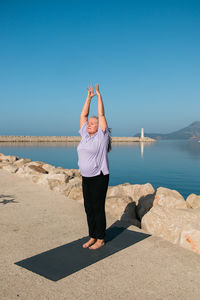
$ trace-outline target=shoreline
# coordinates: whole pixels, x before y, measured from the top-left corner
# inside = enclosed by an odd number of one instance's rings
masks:
[[[80,142],[81,140],[81,136],[18,136],[6,135],[4,136],[0,136],[0,142]],[[111,141],[114,142],[156,142],[156,140],[148,137],[140,138],[142,137],[111,137]]]

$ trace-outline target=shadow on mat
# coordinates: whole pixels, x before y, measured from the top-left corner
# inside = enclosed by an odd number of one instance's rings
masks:
[[[125,227],[122,227],[120,221],[115,221],[106,231],[105,242],[104,246],[96,250],[91,250],[87,248],[86,249],[82,247],[82,244],[88,240],[88,236],[82,238],[61,246],[55,248],[42,253],[20,261],[15,263],[17,265],[29,270],[42,276],[48,279],[53,281],[57,281],[74,273],[109,256],[134,244],[150,236],[150,235],[142,233],[129,230]]]

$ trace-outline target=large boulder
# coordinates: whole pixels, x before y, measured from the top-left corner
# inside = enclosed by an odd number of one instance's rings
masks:
[[[77,200],[77,199],[82,200],[82,190],[81,177],[76,169],[65,169],[61,167],[57,168],[49,164],[39,161],[31,161],[24,164],[17,170],[16,174],[22,177],[27,177],[31,178],[33,182],[39,184],[48,186],[52,190],[56,191],[74,199]]]
[[[187,208],[187,205],[185,200],[181,194],[178,191],[169,189],[164,187],[159,187],[156,192],[154,202],[153,201],[153,206],[159,205],[165,208],[170,208],[183,209]]]
[[[138,204],[140,199],[145,196],[154,194],[155,191],[153,187],[150,183],[145,183],[147,184],[137,184],[124,186],[124,190],[127,196],[130,196],[136,204],[137,206]]]
[[[56,169],[56,167],[49,164],[44,164],[42,167],[47,171],[50,173],[59,174],[64,174],[68,175],[71,179],[77,176],[80,177],[81,177],[81,176],[77,169],[66,169],[61,167],[57,167]]]
[[[18,167],[13,165],[12,163],[8,163],[10,164],[2,165],[2,169],[4,169],[11,173],[16,173],[16,172],[18,169]]]
[[[25,158],[26,159],[22,158],[18,160],[13,163],[13,164],[19,168],[22,167],[27,163],[31,162],[31,159]]]
[[[71,189],[68,195],[68,198],[75,200],[77,200],[81,202],[83,202],[83,198],[82,185],[80,181],[79,184],[75,184],[72,188],[71,186]]]
[[[56,167],[50,164],[46,163],[41,166],[49,173],[55,173],[56,169]]]
[[[141,197],[143,197],[149,194],[154,194],[155,191],[153,187],[150,183],[142,184],[135,184],[133,185],[129,183],[125,183],[115,186],[113,186],[108,189],[107,196],[110,197],[120,197],[127,196],[131,198],[134,203],[135,201],[136,205],[137,205]]]
[[[124,187],[128,185],[130,185],[130,183],[122,183],[124,184],[120,184],[115,186],[108,186],[107,195],[107,197],[123,197],[125,194]]]
[[[142,184],[135,184],[133,185],[129,183],[124,183],[116,186],[109,186],[108,188],[106,202],[106,209],[116,218],[125,220],[134,225],[140,227],[140,221],[144,214],[147,213],[152,206],[154,198],[155,191],[153,187],[150,183]],[[130,203],[135,203],[133,204]],[[131,209],[131,214],[130,212]]]
[[[52,190],[54,190],[59,186],[63,184],[64,184],[62,180],[56,179],[47,179],[49,188]],[[42,184],[41,182],[40,184]],[[44,182],[43,184],[45,184]]]
[[[130,202],[126,207],[120,219],[120,221],[124,223],[129,226],[129,225],[133,225],[139,227],[139,228],[141,227],[141,223],[137,218],[136,210],[136,206],[135,202]]]
[[[6,161],[12,163],[19,159],[19,157],[18,156],[10,155],[5,155],[2,153],[0,153],[0,160],[1,162]]]
[[[200,255],[200,226],[199,226],[195,224],[187,224],[182,230],[180,235],[179,244],[181,246],[196,253]]]
[[[137,219],[136,214],[136,210],[135,212],[136,205],[129,196],[118,197],[114,197],[110,196],[112,197],[107,197],[105,203],[105,210],[112,216],[118,219],[119,220],[124,221],[130,224],[140,227],[140,223]]]
[[[113,196],[109,196],[111,197],[106,197],[105,206],[106,212],[107,210],[110,214],[118,219],[120,219],[124,212],[126,207],[132,200],[129,196],[123,196],[119,197]],[[135,216],[135,212],[134,210],[134,214]]]
[[[10,163],[8,162],[1,162],[0,160],[0,169],[4,169],[2,168]]]
[[[145,196],[143,196],[139,199],[138,204],[136,207],[136,211],[137,217],[140,221],[146,213],[152,208],[155,196],[155,193],[152,194],[148,194]]]
[[[189,208],[200,209],[200,195],[197,195],[193,193],[194,194],[191,194],[187,197],[186,202],[186,203]]]
[[[35,165],[30,165],[27,167],[39,173],[46,174],[48,174],[48,170],[47,172],[40,164],[39,166]]]
[[[80,195],[81,195],[82,189],[82,181],[80,177],[76,177],[71,179],[66,183],[68,184],[63,185],[63,184],[59,186],[54,190],[56,190],[67,197],[73,199],[77,200],[77,194]],[[71,195],[70,193],[71,191]]]
[[[192,224],[200,226],[200,210],[190,209],[178,209],[163,207],[159,205],[155,205],[157,206],[152,207],[148,213],[144,215],[142,219],[141,224],[142,229],[149,233],[160,237],[169,241],[173,243],[178,243],[179,237],[182,230],[187,224]]]
[[[63,170],[65,173],[66,174],[71,177],[71,178],[76,177],[82,178],[82,176],[78,171],[78,169],[63,169]]]
[[[48,173],[43,167],[42,168],[43,164],[42,162],[36,162],[32,161],[25,164],[21,167],[20,167],[16,173],[18,175],[22,177],[32,177],[34,175],[46,174]]]
[[[65,174],[56,174],[52,173],[48,174],[41,173],[43,174],[37,174],[34,176],[32,176],[32,181],[41,185],[48,185],[51,190],[56,190],[58,186],[63,185],[66,187],[67,182],[69,181],[69,177]]]

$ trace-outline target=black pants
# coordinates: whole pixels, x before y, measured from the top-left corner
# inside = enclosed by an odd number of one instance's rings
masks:
[[[84,204],[85,210],[87,217],[88,228],[89,232],[89,236],[98,239],[104,239],[105,235],[106,227],[105,202],[109,179],[109,174],[104,175],[101,170],[101,174],[96,176],[90,177],[86,177],[82,176],[82,187],[84,200]]]

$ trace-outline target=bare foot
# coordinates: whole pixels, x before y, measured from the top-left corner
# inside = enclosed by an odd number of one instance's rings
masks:
[[[91,246],[88,248],[94,250],[98,249],[103,246],[105,245],[104,240],[97,239],[99,240],[95,241],[97,242],[95,243]]]
[[[96,239],[94,238],[90,238],[90,240],[82,245],[83,248],[87,248],[93,244],[94,242],[95,244]]]

